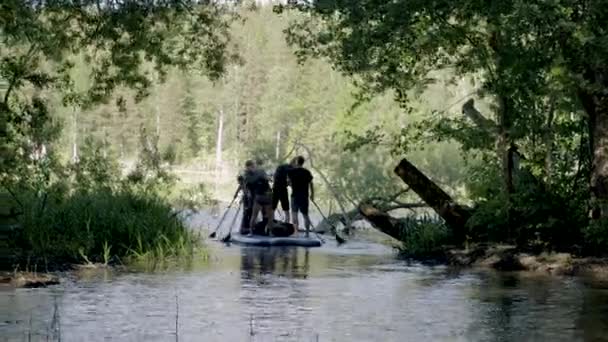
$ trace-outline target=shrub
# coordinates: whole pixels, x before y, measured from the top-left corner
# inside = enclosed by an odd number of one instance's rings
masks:
[[[449,243],[450,239],[449,231],[444,222],[438,218],[427,215],[420,217],[411,216],[401,220],[402,230],[402,239],[404,242],[404,248],[406,253],[414,256],[421,257],[432,256],[441,251],[443,245]]]
[[[55,198],[50,200],[42,212],[35,208],[38,204],[27,209],[22,221],[23,228],[21,240],[30,256],[47,260],[74,262],[86,259],[91,261],[106,262],[109,248],[113,257],[141,256],[146,255],[158,257],[188,255],[198,246],[198,237],[187,229],[166,200],[148,191],[144,191],[131,187],[125,186],[115,191],[105,188],[95,192],[78,191],[64,198]],[[29,201],[35,205],[38,201]]]
[[[20,206],[21,213],[19,223],[21,227],[12,240],[12,249],[20,253],[21,261],[61,263],[86,262],[106,262],[128,259],[161,259],[174,256],[191,256],[201,245],[201,239],[186,227],[173,208],[168,189],[172,188],[172,177],[157,164],[140,162],[138,169],[144,176],[135,181],[130,178],[121,179],[117,162],[101,150],[103,146],[91,140],[84,145],[79,162],[69,165],[70,173],[46,178],[47,182],[20,182],[18,195],[14,199]],[[147,156],[148,161],[157,159]]]
[[[605,255],[608,248],[608,222],[603,221],[592,223],[586,227],[583,231],[585,244],[585,250],[586,254],[597,255]]]

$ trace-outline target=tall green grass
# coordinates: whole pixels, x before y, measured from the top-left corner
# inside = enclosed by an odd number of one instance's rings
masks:
[[[401,239],[403,242],[403,252],[408,255],[418,257],[433,257],[442,251],[442,247],[450,241],[450,237],[449,230],[443,221],[434,215],[426,215],[408,216],[400,220],[401,234]]]
[[[156,263],[160,260],[189,257],[202,250],[202,239],[187,228],[174,209],[175,205],[187,207],[184,203],[195,205],[198,200],[208,199],[204,188],[198,188],[187,194],[187,202],[177,203],[176,199],[184,192],[176,188],[175,179],[163,165],[155,145],[150,147],[142,132],[142,150],[135,170],[123,178],[118,162],[114,156],[105,154],[103,145],[91,139],[86,139],[77,162],[64,164],[53,154],[46,161],[23,168],[24,172],[2,182],[0,192],[5,191],[11,200],[11,204],[19,212],[17,224],[19,228],[11,236],[9,250],[18,263],[53,266],[75,263],[118,263],[137,262]]]
[[[115,191],[109,188],[99,188],[94,191],[78,191],[69,195],[46,198],[44,208],[40,209],[39,201],[26,201],[31,205],[26,209],[22,221],[22,230],[18,242],[22,250],[27,251],[29,258],[59,262],[95,262],[104,263],[159,259],[174,257],[192,256],[201,246],[201,239],[184,225],[168,201],[153,192],[131,186],[124,186]]]

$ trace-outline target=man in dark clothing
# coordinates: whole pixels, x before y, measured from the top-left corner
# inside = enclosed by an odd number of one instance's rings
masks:
[[[306,231],[306,236],[308,236],[311,224],[308,212],[309,206],[309,198],[314,201],[314,189],[312,181],[313,177],[309,170],[303,167],[305,160],[303,156],[297,156],[293,162],[293,167],[288,173],[289,178],[292,190],[291,201],[292,221],[297,232],[298,228],[298,212],[302,213],[305,221]]]
[[[243,191],[242,203],[243,207],[243,215],[240,228],[240,234],[247,234],[251,231],[249,230],[253,206],[253,195],[247,187],[246,184],[246,179],[252,176],[255,171],[255,163],[252,159],[245,162],[245,168],[244,172],[237,177],[237,181],[239,185],[234,195],[234,199],[237,197],[239,192]]]
[[[263,217],[268,218],[266,229],[266,233],[271,233],[271,226],[273,222],[274,216],[272,208],[272,190],[270,186],[268,177],[264,171],[255,169],[254,171],[245,178],[246,187],[253,196],[253,207],[249,225],[250,229],[249,234],[253,235],[253,227],[255,227],[256,219],[261,210]]]
[[[285,215],[285,221],[290,223],[290,212],[288,192],[287,188],[288,184],[288,173],[292,167],[290,164],[283,164],[279,165],[275,171],[273,179],[273,193],[272,206],[273,210],[276,210],[280,201],[280,203]]]

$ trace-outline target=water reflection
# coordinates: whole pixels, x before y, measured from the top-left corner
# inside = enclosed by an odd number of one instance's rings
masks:
[[[307,279],[309,275],[310,263],[310,253],[308,249],[291,247],[275,248],[256,248],[241,248],[241,292],[239,300],[243,310],[248,313],[249,321],[249,333],[252,341],[274,340],[279,337],[283,340],[295,338],[301,341],[315,340],[315,333],[307,322],[307,318],[310,314],[309,299],[313,295],[308,289]]]
[[[577,337],[585,340],[586,341],[608,341],[608,290],[602,290],[592,289],[583,293],[578,317],[575,322]]]
[[[310,253],[309,249],[291,247],[269,248],[263,248],[252,247],[250,248],[241,248],[241,273],[244,280],[260,280],[266,275],[274,274],[274,276],[301,279],[307,279],[310,266]]]
[[[334,253],[331,249],[223,247],[215,253],[223,260],[211,267],[153,273],[130,273],[74,275],[60,286],[46,289],[0,291],[0,341],[54,340],[71,341],[174,341],[177,334],[180,341],[446,341],[608,341],[608,291],[588,286],[583,280],[516,273],[499,273],[420,266],[395,259],[391,255],[361,254],[343,250]]]

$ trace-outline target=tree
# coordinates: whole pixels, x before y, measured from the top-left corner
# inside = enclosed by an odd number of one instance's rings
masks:
[[[185,92],[182,98],[180,111],[186,124],[187,136],[187,145],[189,149],[191,157],[196,157],[201,151],[203,144],[201,137],[202,130],[200,118],[197,109],[194,97],[193,96],[191,86],[186,82]]]
[[[30,88],[39,89],[52,87],[63,90],[65,102],[74,102],[86,107],[94,103],[106,101],[117,87],[124,86],[136,89],[138,97],[144,96],[150,84],[150,75],[141,67],[146,60],[153,64],[156,72],[163,78],[168,67],[175,65],[183,68],[196,66],[211,78],[219,78],[229,57],[227,47],[229,36],[228,30],[230,17],[223,7],[211,4],[201,4],[197,1],[165,1],[155,2],[132,0],[120,2],[87,0],[83,1],[30,1],[10,0],[3,2],[0,8],[0,34],[3,40],[2,57],[0,64],[0,74],[7,84],[0,103],[0,145],[3,157],[0,173],[4,174],[15,165],[19,141],[25,139],[27,122],[24,106],[33,106],[31,91],[24,96],[16,90]],[[83,94],[71,91],[72,80],[69,72],[73,65],[73,56],[80,52],[91,68],[91,85]]]
[[[514,190],[513,162],[510,157],[513,146],[522,147],[524,155],[535,150],[533,142],[541,134],[545,133],[545,155],[552,153],[551,141],[578,134],[573,125],[561,132],[555,128],[555,121],[564,127],[562,118],[583,109],[588,116],[578,118],[578,122],[587,121],[593,149],[590,181],[593,193],[599,200],[608,199],[608,187],[603,185],[607,168],[601,167],[607,159],[605,152],[608,130],[604,129],[602,104],[606,97],[600,94],[606,89],[605,65],[606,47],[598,43],[605,38],[606,13],[604,1],[504,1],[487,3],[472,1],[428,1],[422,2],[400,1],[384,2],[372,0],[346,1],[319,1],[294,6],[312,15],[292,25],[287,32],[289,42],[299,47],[298,56],[324,56],[344,73],[356,75],[362,88],[370,94],[392,89],[398,99],[406,108],[413,89],[427,87],[432,81],[434,70],[451,70],[453,76],[481,76],[482,83],[475,95],[490,97],[494,116],[489,140],[471,139],[483,130],[470,114],[471,110],[464,110],[468,123],[461,121],[460,130],[441,117],[434,121],[434,133],[443,133],[439,138],[458,138],[463,144],[486,150],[494,145],[502,176],[502,188],[509,204]],[[596,217],[606,216],[606,210],[596,205]],[[553,120],[556,114],[561,120]],[[428,130],[428,125],[419,128]]]

